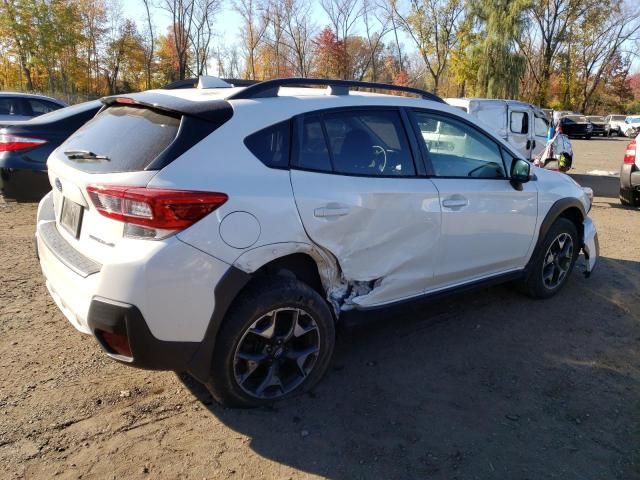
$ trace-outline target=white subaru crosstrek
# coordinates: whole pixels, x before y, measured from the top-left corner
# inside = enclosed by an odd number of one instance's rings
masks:
[[[512,146],[465,113],[427,92],[410,88],[347,81],[279,79],[244,87],[153,91],[104,98],[104,108],[51,155],[47,164],[52,190],[39,204],[36,237],[41,268],[54,301],[76,329],[94,336],[111,358],[142,368],[187,371],[207,385],[219,403],[236,406],[257,406],[310,388],[323,376],[332,356],[336,324],[346,311],[373,309],[477,285],[517,279],[526,293],[539,298],[554,296],[568,280],[580,251],[584,251],[587,274],[594,268],[598,253],[597,232],[589,216],[591,193],[563,174],[536,168],[516,154]],[[403,92],[403,96],[354,91],[361,87]]]

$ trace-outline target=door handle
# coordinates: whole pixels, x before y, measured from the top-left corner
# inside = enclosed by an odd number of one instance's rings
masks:
[[[458,209],[467,206],[469,202],[466,198],[462,197],[453,197],[445,199],[444,199],[442,203],[443,207],[454,209]]]
[[[340,207],[327,206],[319,208],[314,210],[314,216],[319,218],[336,217],[341,216],[345,216],[349,214],[350,210],[348,207]]]
[[[527,140],[526,146],[526,150],[529,150],[531,147],[531,140]]]

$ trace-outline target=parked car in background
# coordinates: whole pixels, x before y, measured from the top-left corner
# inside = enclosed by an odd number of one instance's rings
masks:
[[[576,113],[571,111],[565,110],[554,110],[553,113],[553,119],[552,124],[556,127],[559,123],[561,118],[566,116],[569,115],[576,115]]]
[[[640,130],[640,115],[632,115],[634,116],[629,116],[625,118],[625,124],[623,127],[623,132],[626,137],[635,138]]]
[[[583,115],[568,115],[560,118],[559,125],[561,128],[562,132],[571,138],[578,138],[591,139],[593,132],[593,126],[589,120]]]
[[[13,121],[26,120],[66,107],[67,104],[57,99],[45,96],[15,92],[0,92],[0,121]]]
[[[549,120],[542,110],[528,103],[512,100],[469,98],[448,98],[444,100],[451,105],[464,111],[495,131],[501,138],[507,141],[517,149],[521,156],[529,160],[537,158],[543,151],[547,142],[549,131]]]
[[[98,100],[60,109],[27,121],[0,121],[0,191],[5,197],[23,201],[38,201],[51,189],[46,172],[46,162],[49,155],[56,148],[68,137],[96,114],[102,105]]]
[[[615,135],[620,136],[624,135],[624,131],[626,115],[611,114],[605,117],[606,126],[605,127],[606,134],[609,136]]]
[[[339,80],[286,78],[266,81],[247,87],[150,91],[104,98],[105,108],[50,155],[48,165],[52,190],[38,205],[36,233],[40,264],[52,299],[76,329],[95,338],[109,357],[124,364],[149,369],[187,371],[207,386],[216,400],[228,406],[260,406],[313,388],[330,365],[337,326],[349,310],[365,311],[503,281],[515,281],[533,298],[551,298],[567,284],[579,254],[584,251],[586,274],[593,270],[599,253],[595,226],[588,214],[593,193],[563,174],[536,168],[494,130],[428,92],[406,87]],[[360,92],[357,87],[413,94],[416,98]],[[515,109],[515,127],[529,111]],[[71,357],[85,352],[69,351]]]
[[[587,120],[590,121],[593,127],[592,130],[592,136],[607,136],[606,127],[607,123],[603,116],[597,116],[586,116]]]
[[[620,177],[620,192],[619,196],[622,204],[633,206],[640,206],[640,141],[635,137],[628,145],[621,168]]]

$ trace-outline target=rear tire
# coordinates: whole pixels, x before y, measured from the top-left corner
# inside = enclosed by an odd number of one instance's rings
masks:
[[[217,337],[214,349],[210,380],[207,385],[214,398],[225,407],[255,407],[265,405],[309,390],[320,380],[328,367],[333,353],[335,338],[335,323],[328,304],[314,289],[293,277],[274,275],[258,281],[239,296],[230,309]]]
[[[524,293],[533,298],[542,299],[551,297],[561,290],[569,278],[573,269],[581,247],[577,230],[573,222],[566,218],[562,217],[556,220],[535,252],[526,277],[521,281],[520,288]]]

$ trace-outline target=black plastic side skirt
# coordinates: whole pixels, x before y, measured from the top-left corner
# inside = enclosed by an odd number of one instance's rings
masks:
[[[340,322],[346,325],[352,325],[387,317],[408,307],[413,307],[441,300],[447,297],[490,287],[504,283],[521,279],[524,274],[523,270],[515,271],[497,275],[456,286],[447,288],[433,292],[429,292],[412,298],[379,306],[367,307],[360,307],[355,309],[342,312],[340,318]]]

